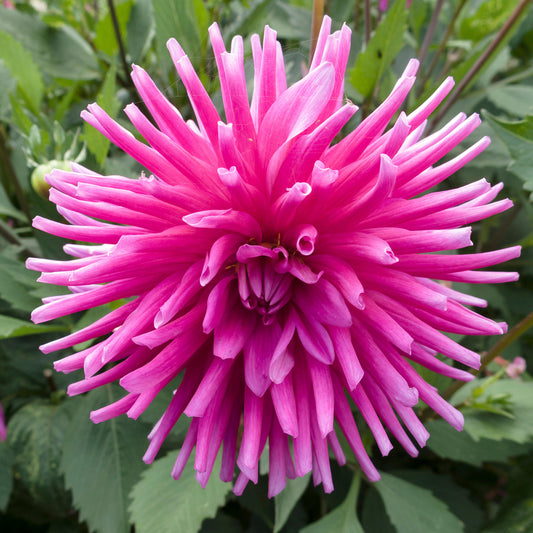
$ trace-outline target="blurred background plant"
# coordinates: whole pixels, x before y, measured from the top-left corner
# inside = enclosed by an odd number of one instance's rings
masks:
[[[63,533],[94,531],[99,533],[146,532],[293,532],[505,533],[533,531],[533,382],[527,368],[533,368],[533,67],[533,10],[531,0],[395,0],[332,0],[314,3],[310,0],[58,0],[4,1],[0,9],[0,396],[7,424],[7,440],[0,442],[0,531]],[[143,415],[144,425],[120,419],[93,426],[87,414],[119,394],[111,385],[77,398],[66,398],[66,387],[74,378],[53,373],[51,357],[40,354],[38,345],[82,327],[108,310],[94,310],[47,325],[32,325],[28,315],[54,288],[36,283],[36,275],[23,267],[28,255],[64,259],[63,240],[32,229],[30,220],[37,215],[60,219],[47,198],[44,176],[51,168],[68,168],[73,160],[99,172],[137,177],[142,169],[79,119],[80,111],[94,100],[127,127],[119,110],[131,101],[140,101],[128,76],[132,62],[142,65],[187,119],[192,111],[165,48],[169,37],[177,37],[215,101],[220,100],[213,57],[207,43],[207,26],[217,20],[227,41],[235,34],[250,36],[267,24],[276,29],[286,51],[289,83],[305,72],[313,41],[312,22],[324,9],[339,27],[345,20],[353,30],[352,50],[346,82],[346,96],[360,106],[355,123],[374,109],[388,93],[410,57],[421,59],[420,75],[405,110],[416,107],[449,74],[456,79],[456,87],[428,128],[459,112],[480,112],[485,121],[468,143],[487,134],[493,139],[490,148],[450,179],[448,186],[458,186],[482,177],[506,184],[502,195],[514,199],[512,210],[474,226],[477,252],[521,243],[523,256],[504,268],[521,272],[520,282],[490,287],[470,286],[468,291],[489,301],[488,315],[509,323],[509,333],[501,338],[464,338],[465,343],[485,357],[481,378],[463,387],[421,369],[427,379],[465,413],[465,429],[461,434],[421,410],[432,437],[416,461],[397,449],[385,460],[373,455],[384,479],[373,486],[362,480],[353,459],[351,468],[334,468],[335,492],[329,496],[313,488],[308,477],[292,481],[272,502],[267,499],[264,479],[236,499],[227,485],[213,478],[205,492],[197,485],[190,468],[177,483],[167,474],[184,435],[179,422],[160,459],[147,469],[141,460],[150,426],[159,418],[156,404]],[[249,46],[244,60],[252,64]]]

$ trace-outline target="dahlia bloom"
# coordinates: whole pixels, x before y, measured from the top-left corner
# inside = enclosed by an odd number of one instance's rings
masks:
[[[266,26],[262,43],[256,34],[251,40],[255,73],[251,105],[248,98],[241,37],[235,37],[228,53],[216,24],[209,29],[219,73],[225,118],[220,116],[179,44],[171,38],[167,46],[192,104],[197,121],[185,121],[142,68],[133,65],[132,78],[157,127],[132,103],[124,111],[147,144],[139,141],[94,103],[81,116],[148,170],[138,179],[101,175],[74,164],[71,171],[56,170],[47,176],[51,198],[68,225],[37,217],[33,226],[48,233],[93,244],[66,244],[64,250],[76,259],[65,261],[30,258],[28,268],[42,271],[41,282],[68,286],[72,294],[47,298],[31,317],[38,323],[122,299],[128,301],[88,327],[40,347],[45,354],[96,338],[95,345],[55,362],[57,371],[84,370],[85,378],[69,387],[72,396],[117,380],[126,392],[123,398],[90,414],[95,423],[124,414],[136,419],[169,382],[179,382],[170,404],[150,434],[144,461],[150,463],[182,413],[192,421],[171,475],[178,479],[194,447],[196,478],[205,487],[222,446],[220,479],[231,482],[238,467],[234,492],[240,495],[249,481],[258,481],[258,462],[268,440],[269,497],[281,492],[288,478],[312,472],[314,483],[333,491],[329,449],[341,465],[346,461],[336,433],[343,432],[367,478],[380,479],[363,445],[347,396],[353,400],[384,456],[393,448],[386,428],[413,457],[429,436],[413,409],[420,399],[460,431],[464,417],[417,374],[410,361],[454,379],[471,380],[471,373],[442,361],[437,353],[476,369],[480,356],[449,339],[442,331],[464,334],[501,334],[505,328],[465,307],[487,305],[434,280],[474,283],[516,281],[516,273],[475,270],[516,257],[520,248],[460,255],[434,254],[471,246],[469,224],[509,208],[510,200],[492,201],[500,190],[483,179],[463,187],[418,195],[440,183],[489,145],[486,137],[449,161],[433,166],[480,125],[478,116],[458,115],[440,130],[424,138],[425,121],[450,90],[454,82],[448,78],[424,104],[408,115],[402,112],[393,126],[385,130],[413,86],[418,63],[411,60],[386,101],[336,145],[333,141],[358,108],[343,99],[343,83],[350,45],[349,27],[330,33],[331,20],[325,17],[308,75],[287,88],[282,49],[273,30]]]

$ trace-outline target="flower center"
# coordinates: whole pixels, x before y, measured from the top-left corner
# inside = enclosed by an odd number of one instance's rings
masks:
[[[239,295],[244,306],[248,309],[254,309],[262,318],[264,324],[268,325],[273,321],[275,313],[284,307],[291,300],[294,277],[289,272],[289,254],[283,246],[277,246],[272,248],[262,245],[247,245],[240,246],[237,253],[238,267],[237,266]]]

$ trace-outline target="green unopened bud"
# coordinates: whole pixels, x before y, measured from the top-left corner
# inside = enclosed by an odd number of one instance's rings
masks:
[[[40,196],[44,198],[48,198],[49,184],[45,181],[44,177],[54,169],[67,170],[67,171],[71,170],[71,163],[67,161],[52,160],[48,162],[40,165],[35,168],[31,176],[31,185],[35,192]]]

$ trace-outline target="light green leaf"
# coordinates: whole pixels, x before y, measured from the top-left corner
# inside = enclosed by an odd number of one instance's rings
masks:
[[[24,97],[28,105],[34,113],[38,114],[44,91],[44,87],[41,75],[37,66],[33,60],[31,55],[23,48],[22,44],[13,38],[9,33],[0,30],[0,58],[16,80],[20,92]]]
[[[231,489],[231,484],[222,482],[217,475],[221,465],[219,458],[215,463],[212,475],[205,489],[202,489],[196,478],[192,465],[187,465],[180,479],[176,481],[171,476],[171,471],[176,459],[177,453],[173,451],[163,458],[155,461],[151,467],[143,474],[141,480],[136,484],[131,493],[132,502],[130,508],[131,514],[137,533],[195,533],[199,530],[204,520],[215,516],[219,507],[224,504],[226,495]]]
[[[473,15],[462,20],[459,29],[459,36],[464,39],[470,39],[477,41],[499,29],[506,21],[518,3],[518,0],[485,0],[479,3],[479,7]]]
[[[309,483],[310,475],[302,476],[294,479],[288,479],[287,484],[283,491],[275,497],[275,517],[274,532],[276,533],[282,529],[290,515],[294,507],[305,491]]]
[[[139,478],[141,471],[145,468],[142,457],[146,447],[146,438],[149,428],[140,422],[131,420],[124,416],[94,425],[89,418],[88,412],[118,400],[122,395],[117,387],[108,385],[91,392],[84,398],[66,434],[61,465],[64,472],[66,485],[72,490],[74,504],[79,510],[81,521],[86,521],[90,530],[100,533],[126,533],[130,531],[130,526],[127,508],[129,492]]]
[[[491,85],[487,87],[487,95],[493,104],[505,111],[520,117],[527,115],[533,115],[533,87],[525,85]]]
[[[28,335],[44,333],[63,330],[64,328],[57,326],[38,325],[25,321],[17,319],[4,315],[0,315],[0,339],[10,338]]]
[[[13,473],[12,468],[14,461],[14,457],[11,449],[7,443],[0,441],[0,511],[4,512],[6,510],[13,487]]]
[[[350,489],[346,498],[342,504],[319,520],[301,529],[299,533],[364,533],[363,529],[356,515],[356,509],[357,499],[361,478],[359,473],[354,475]]]
[[[116,69],[113,64],[109,69],[103,82],[101,90],[97,98],[98,105],[104,109],[111,117],[115,117],[118,110],[118,101],[115,94],[116,88]],[[93,127],[86,122],[84,125],[84,135],[89,151],[94,155],[101,167],[106,158],[111,142]]]
[[[421,533],[462,533],[465,529],[460,521],[441,500],[437,499],[429,490],[423,489],[413,484],[391,475],[382,473],[382,479],[374,485],[381,497],[390,520],[398,532]]]
[[[96,29],[96,36],[93,42],[97,48],[110,56],[118,52],[119,48],[112,21],[111,14],[108,12],[98,23]],[[115,9],[121,37],[125,41],[126,31],[127,24],[133,4],[133,0],[127,0],[120,3],[115,3]],[[127,49],[127,41],[123,44]]]
[[[384,19],[378,26],[366,49],[358,55],[355,65],[350,72],[350,81],[357,91],[366,98],[372,96],[375,87],[386,70],[403,47],[403,38],[406,27],[406,9],[404,0],[396,0]]]
[[[30,53],[33,59],[43,72],[57,78],[62,78],[72,80],[89,80],[99,77],[99,69],[95,54],[87,42],[70,26],[50,27],[34,16],[0,6],[0,31],[5,31],[22,44],[25,50]]]

